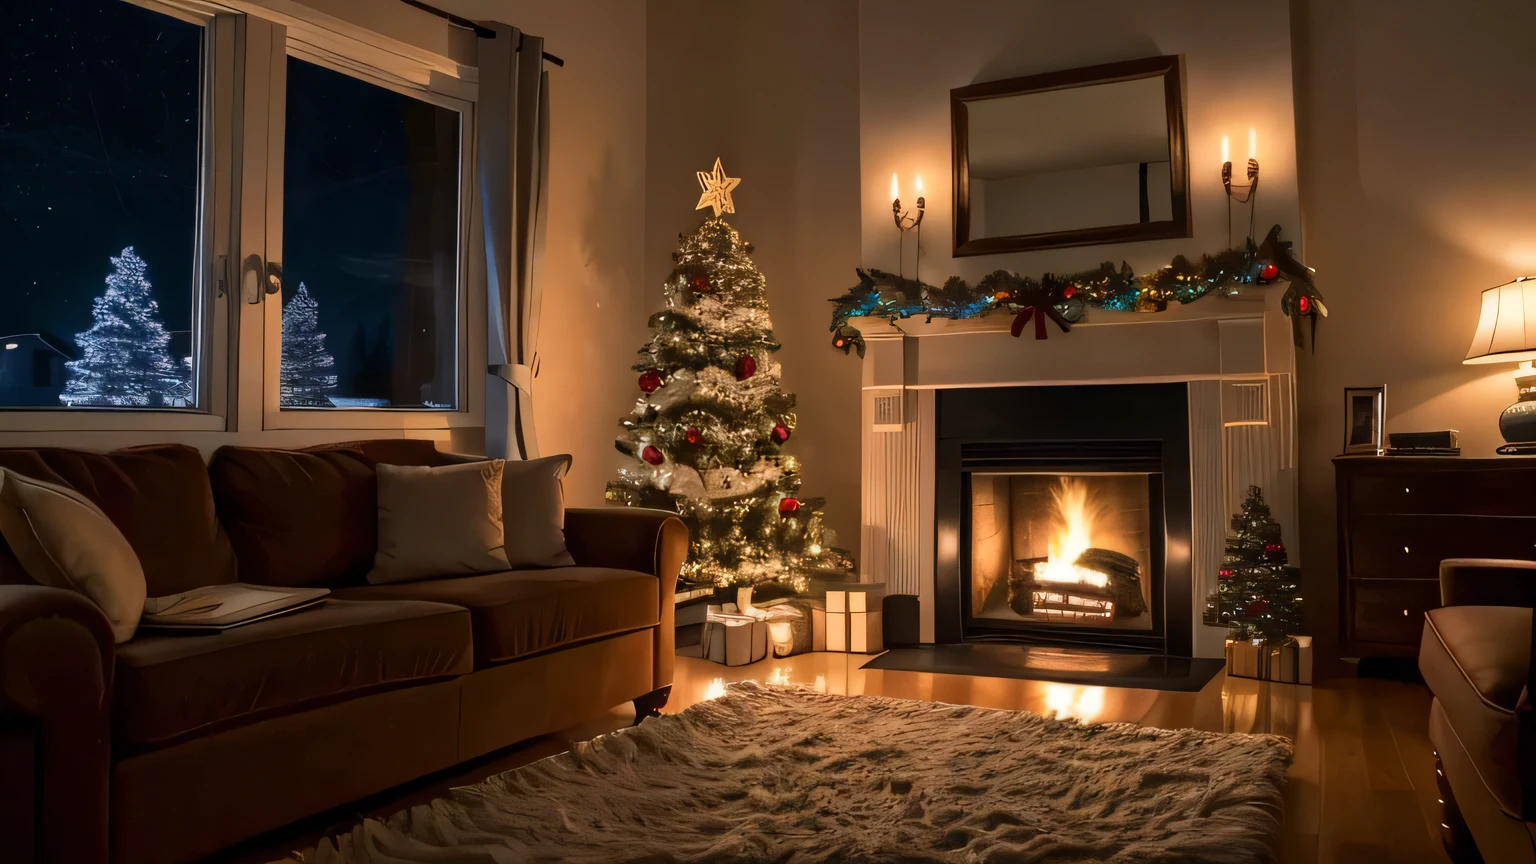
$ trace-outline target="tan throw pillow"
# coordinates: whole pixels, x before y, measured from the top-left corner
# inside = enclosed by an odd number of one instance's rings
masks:
[[[0,533],[31,578],[42,585],[75,591],[89,598],[108,618],[117,644],[132,639],[144,609],[147,582],[139,559],[122,533],[95,504],[68,488],[0,468]]]
[[[504,547],[502,500],[503,461],[492,460],[440,467],[378,465],[378,548],[368,582],[375,584],[389,584],[441,577],[510,570]]]
[[[509,461],[505,463],[502,490],[506,556],[512,568],[542,568],[574,565],[574,561],[566,546],[563,533],[563,498],[562,479],[569,469],[572,459],[568,454],[525,461]]]

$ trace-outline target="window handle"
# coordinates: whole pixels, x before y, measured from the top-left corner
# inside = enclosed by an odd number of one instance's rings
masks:
[[[269,260],[266,265],[266,275],[267,281],[265,292],[267,295],[277,294],[281,291],[282,283],[282,265],[278,262],[274,262]]]
[[[228,292],[230,272],[229,267],[229,259],[227,255],[221,255],[217,257],[216,288],[216,299],[221,299],[227,296]]]
[[[241,268],[241,291],[244,302],[249,305],[257,305],[261,303],[264,293],[261,289],[264,268],[261,257],[253,253],[243,260]]]

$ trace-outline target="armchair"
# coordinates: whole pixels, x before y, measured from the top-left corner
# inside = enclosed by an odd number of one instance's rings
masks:
[[[1441,607],[1427,612],[1419,656],[1420,670],[1433,695],[1428,734],[1435,749],[1437,776],[1444,811],[1442,822],[1446,846],[1454,861],[1475,860],[1473,846],[1487,862],[1536,862],[1536,717],[1532,705],[1533,616],[1536,612],[1536,561],[1449,558],[1440,564]]]

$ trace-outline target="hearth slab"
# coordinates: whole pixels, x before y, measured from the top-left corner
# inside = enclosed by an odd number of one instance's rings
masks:
[[[1223,659],[1171,657],[1138,653],[1016,645],[968,643],[892,649],[864,665],[863,669],[951,674],[1047,681],[1095,686],[1117,687],[1182,692],[1199,692],[1224,666]]]

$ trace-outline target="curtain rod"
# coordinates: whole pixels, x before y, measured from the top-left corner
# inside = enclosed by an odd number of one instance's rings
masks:
[[[494,31],[475,22],[429,5],[421,0],[400,0],[408,5],[422,10],[444,19],[453,25],[472,30],[477,37],[491,39],[497,35]],[[565,66],[563,59],[547,52],[542,52],[543,59],[559,67]]]

